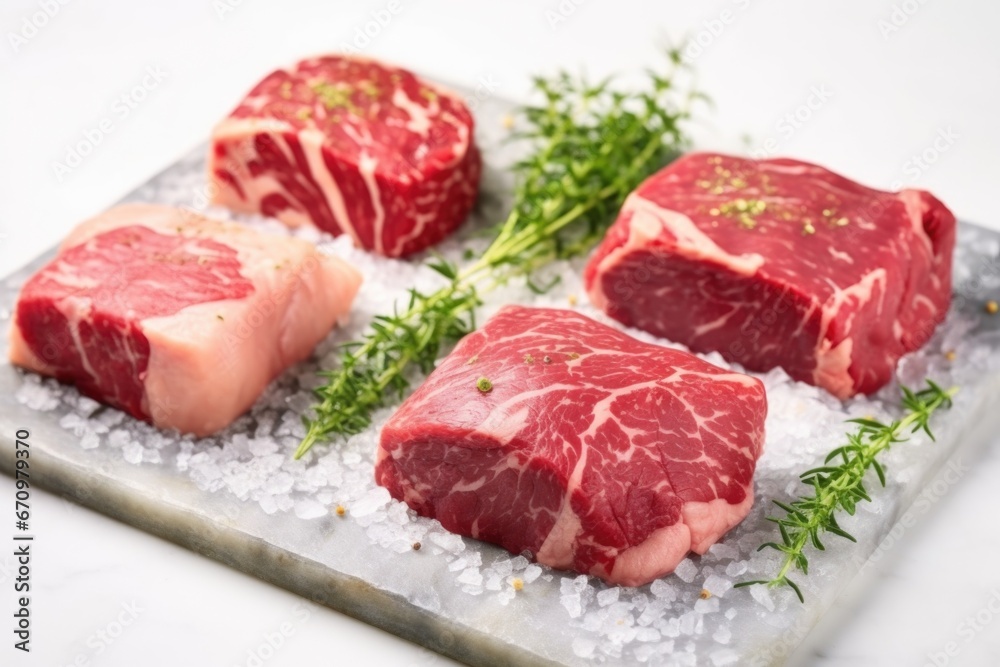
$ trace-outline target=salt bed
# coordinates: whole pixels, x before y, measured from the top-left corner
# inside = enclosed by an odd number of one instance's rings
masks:
[[[22,374],[15,399],[33,410],[58,415],[58,424],[94,456],[109,452],[135,467],[157,467],[188,480],[204,493],[228,495],[264,514],[315,525],[319,541],[332,520],[353,523],[368,540],[361,550],[386,550],[407,559],[420,559],[422,571],[439,572],[430,594],[406,593],[411,602],[440,616],[468,623],[468,596],[485,615],[529,609],[548,630],[543,641],[531,617],[502,631],[506,641],[565,664],[621,664],[690,665],[771,664],[789,653],[871,554],[896,517],[956,446],[964,425],[983,409],[982,392],[1000,368],[996,333],[979,325],[968,300],[962,299],[928,346],[900,362],[899,380],[916,387],[929,377],[944,385],[963,387],[952,410],[934,418],[937,444],[920,435],[887,453],[888,486],[841,524],[860,539],[857,546],[830,537],[827,552],[811,557],[811,576],[798,578],[808,602],[802,606],[789,590],[733,589],[733,583],[750,578],[766,578],[777,570],[777,554],[755,549],[775,535],[765,520],[772,499],[788,500],[803,490],[796,477],[843,441],[847,419],[864,416],[888,420],[899,414],[897,385],[871,396],[840,402],[822,390],[792,381],[780,369],[762,375],[770,405],[765,453],[756,471],[756,502],[749,517],[703,556],[686,558],[672,575],[639,588],[608,587],[595,578],[551,570],[488,545],[447,533],[437,522],[419,517],[373,482],[373,460],[378,434],[393,408],[376,411],[371,429],[331,446],[317,446],[300,461],[291,457],[305,431],[301,419],[313,403],[312,389],[321,382],[316,371],[337,367],[337,345],[360,335],[374,314],[388,312],[409,286],[430,290],[440,284],[439,276],[415,262],[382,259],[354,249],[346,238],[333,239],[304,228],[295,232],[356,265],[366,277],[350,321],[321,344],[313,358],[274,381],[250,412],[217,436],[198,440],[160,431],[80,395],[76,390],[32,374]],[[536,295],[522,284],[511,284],[487,296],[479,316],[485,318],[506,302],[570,308],[618,327],[588,304],[580,283],[581,262],[560,262],[548,270],[562,281],[546,295]],[[198,154],[169,170],[130,198],[189,205],[201,184],[201,159]],[[1000,287],[996,272],[982,270],[998,256],[995,238],[966,230],[959,256],[958,280],[976,279],[975,291]],[[440,248],[444,255],[458,260],[466,247],[479,248],[486,242],[469,229]],[[487,196],[478,217],[492,220],[502,208]],[[289,233],[275,222],[242,218],[271,233]],[[730,367],[718,354],[701,355],[716,365]],[[638,338],[669,345],[637,330],[628,332]]]

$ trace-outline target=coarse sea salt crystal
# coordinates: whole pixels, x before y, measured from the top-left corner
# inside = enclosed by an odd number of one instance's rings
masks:
[[[677,590],[669,583],[663,579],[653,580],[650,586],[650,592],[657,598],[669,601],[674,601],[677,597]]]
[[[86,396],[80,395],[77,401],[76,409],[80,414],[89,417],[102,405],[99,402]]]
[[[530,583],[536,580],[542,575],[543,571],[541,567],[535,564],[529,564],[523,570],[522,578],[525,583]],[[513,571],[517,571],[516,566]]]
[[[739,660],[739,654],[730,649],[719,649],[712,652],[710,656],[712,663],[715,667],[724,667],[730,665],[735,665]]]
[[[681,634],[688,635],[692,635],[696,630],[696,626],[701,620],[701,616],[693,611],[683,613],[679,618],[679,627]]]
[[[633,652],[633,655],[638,663],[647,663],[657,652],[657,647],[646,644],[638,646]]]
[[[84,432],[87,425],[87,420],[79,415],[72,413],[68,413],[59,420],[59,426],[64,429],[71,431],[77,437],[81,436]]]
[[[496,591],[500,591],[503,583],[503,577],[494,570],[490,568],[485,574],[485,581],[484,586],[487,590]]]
[[[268,477],[263,487],[265,492],[269,495],[274,495],[288,493],[292,489],[294,482],[294,478],[289,473],[282,471]]]
[[[667,619],[661,624],[659,625],[659,629],[666,637],[678,637],[680,634],[680,622],[679,618],[673,617]]]
[[[483,581],[483,577],[478,567],[469,567],[462,572],[457,578],[457,581],[462,584],[476,586],[480,586]]]
[[[679,563],[675,569],[674,574],[680,579],[686,583],[689,583],[693,582],[698,573],[698,568],[692,560],[688,558],[686,558]]]
[[[755,585],[749,587],[751,595],[756,602],[772,613],[775,609],[775,604],[769,589],[763,585]]]
[[[59,407],[60,403],[58,397],[48,390],[48,388],[42,385],[38,377],[33,375],[27,375],[25,380],[15,393],[15,400],[33,410],[45,412],[51,411]]]
[[[667,600],[657,599],[647,604],[637,620],[637,623],[643,626],[652,624],[663,615],[664,611],[669,608],[670,604]]]
[[[362,517],[370,515],[383,508],[390,502],[391,496],[388,490],[383,487],[375,486],[368,491],[363,497],[351,505],[351,515],[357,517]]]
[[[621,589],[617,587],[599,591],[596,596],[597,601],[599,606],[605,607],[618,601],[620,595]]]
[[[727,565],[725,572],[726,575],[732,577],[737,577],[744,574],[747,570],[747,563],[744,561],[735,561]]]
[[[107,440],[108,445],[113,448],[122,448],[132,439],[127,430],[114,430],[109,433]],[[186,451],[186,456],[190,458],[190,453]]]
[[[327,515],[329,513],[326,507],[312,499],[302,499],[295,502],[294,511],[297,517],[304,519],[312,519]]]
[[[260,498],[258,502],[262,510],[267,514],[273,514],[279,510],[274,496],[266,495]]]
[[[732,559],[739,557],[739,549],[732,545],[721,542],[719,542],[709,547],[707,555],[717,560]]]
[[[435,544],[440,547],[445,551],[454,554],[460,553],[465,550],[466,546],[463,539],[458,535],[450,533],[432,533],[429,539]]]
[[[139,464],[142,462],[143,454],[143,448],[138,442],[128,442],[122,449],[123,457],[126,462],[133,464]]]
[[[703,588],[716,597],[724,597],[726,593],[734,586],[732,581],[714,574],[707,577],[703,584]]]
[[[511,574],[513,570],[513,566],[510,558],[504,557],[500,557],[500,559],[493,563],[492,568],[500,577],[505,577]]]
[[[636,641],[645,642],[656,642],[660,640],[661,636],[660,632],[652,628],[646,627],[643,627],[635,629],[634,637]]]
[[[511,559],[511,566],[513,571],[516,572],[523,570],[528,567],[531,563],[526,557],[522,555],[518,555]]]
[[[571,619],[572,618],[579,618],[583,610],[581,596],[579,592],[560,595],[560,602],[567,611]]]
[[[560,590],[562,594],[581,593],[588,587],[588,579],[587,575],[580,575],[573,578],[563,578],[560,583]]]

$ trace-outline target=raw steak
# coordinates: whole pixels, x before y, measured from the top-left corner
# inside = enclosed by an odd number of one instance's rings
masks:
[[[332,55],[304,60],[289,69],[276,70],[259,83],[233,112],[214,129],[209,159],[209,174],[214,202],[235,210],[272,216],[292,226],[309,223],[335,235],[349,234],[358,246],[389,256],[403,256],[431,246],[450,234],[466,217],[475,201],[481,169],[480,155],[474,143],[472,114],[458,95],[421,79],[405,70],[358,57]]]
[[[689,154],[648,179],[628,198],[616,222],[586,267],[586,281],[592,302],[620,322],[684,344],[696,351],[715,351],[753,371],[782,367],[792,378],[823,387],[840,398],[876,391],[891,379],[898,358],[924,344],[947,313],[951,294],[951,267],[956,225],[953,214],[929,193],[915,189],[892,193],[867,188],[816,165],[789,159],[757,161],[713,154]]]
[[[530,552],[540,563],[593,575],[623,585],[641,585],[673,570],[689,551],[701,553],[746,516],[752,503],[752,476],[763,446],[766,399],[762,383],[748,376],[723,370],[687,353],[645,343],[571,311],[508,306],[479,329],[466,337],[383,427],[376,465],[376,481],[422,515],[437,518],[447,530],[499,544],[515,553]],[[493,384],[488,392],[477,386],[483,377]]]
[[[295,239],[261,234],[243,226],[212,221],[178,209],[151,205],[122,205],[78,226],[67,238],[56,257],[25,283],[16,306],[9,353],[12,363],[75,384],[85,394],[159,426],[205,436],[227,425],[255,401],[268,382],[290,365],[304,359],[350,307],[360,283],[360,275],[343,261],[319,254],[311,244]]]

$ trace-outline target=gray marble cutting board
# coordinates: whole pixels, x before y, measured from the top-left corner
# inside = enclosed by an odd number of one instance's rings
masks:
[[[371,481],[372,456],[378,429],[391,410],[380,411],[371,430],[331,448],[317,448],[300,463],[290,460],[318,369],[332,365],[337,344],[357,335],[373,314],[384,311],[409,285],[432,286],[434,277],[412,263],[372,258],[339,241],[313,236],[328,250],[358,264],[367,277],[351,324],[330,336],[313,359],[279,378],[250,414],[216,437],[197,441],[158,431],[0,361],[0,469],[12,475],[15,431],[26,428],[31,434],[31,483],[471,665],[677,665],[776,664],[784,662],[859,570],[918,492],[959,448],[972,447],[1000,427],[1000,411],[993,408],[1000,382],[1000,342],[997,320],[983,313],[982,302],[1000,289],[1000,234],[963,224],[956,261],[956,298],[951,317],[928,347],[900,363],[901,380],[918,385],[927,376],[962,387],[953,409],[935,418],[936,444],[920,437],[889,452],[889,487],[875,491],[875,501],[843,524],[860,539],[857,545],[830,540],[829,550],[813,559],[812,574],[804,584],[808,604],[801,605],[786,591],[732,590],[731,582],[773,572],[775,556],[754,550],[772,528],[765,520],[770,498],[786,499],[798,491],[795,476],[840,442],[848,416],[899,414],[895,387],[870,398],[840,403],[813,388],[789,381],[780,371],[763,375],[770,402],[767,451],[756,476],[758,500],[749,518],[706,556],[685,561],[678,574],[639,589],[610,589],[596,580],[540,568],[490,545],[459,539],[387,498]],[[502,167],[510,156],[499,142],[509,103],[490,98],[478,105],[477,116],[487,169],[481,206],[461,237],[444,244],[443,253],[458,258],[465,247],[482,247],[474,231],[502,214],[507,184]],[[203,207],[202,148],[126,198]],[[577,262],[552,269],[564,279],[560,287],[541,298],[515,284],[488,299],[483,315],[507,301],[567,306],[567,296],[581,296]],[[44,256],[0,283],[0,327],[6,328],[19,285],[46,260]],[[273,222],[248,220],[268,231],[281,231]],[[581,299],[577,309],[599,318]]]

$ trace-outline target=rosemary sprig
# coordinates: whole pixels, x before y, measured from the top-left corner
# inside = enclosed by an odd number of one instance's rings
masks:
[[[411,379],[410,367],[429,373],[442,349],[475,328],[474,313],[483,293],[516,278],[524,278],[531,289],[545,290],[531,279],[537,270],[552,260],[575,257],[587,252],[604,234],[627,195],[646,178],[681,153],[690,143],[680,124],[689,116],[689,104],[701,95],[681,92],[675,77],[683,67],[680,50],[670,50],[670,69],[666,75],[649,72],[649,89],[632,93],[616,91],[607,80],[597,84],[563,73],[551,79],[535,78],[532,85],[542,103],[519,109],[520,120],[512,138],[527,145],[527,156],[513,165],[515,180],[512,209],[507,219],[497,226],[495,239],[478,260],[463,268],[441,259],[430,265],[448,281],[434,293],[411,290],[408,304],[391,315],[377,317],[362,340],[345,345],[339,369],[326,373],[327,382],[316,390],[315,417],[305,420],[308,431],[294,456],[301,458],[315,443],[334,436],[355,434],[370,425],[372,411],[405,391]]]
[[[808,561],[805,551],[811,546],[818,550],[826,550],[819,536],[828,532],[856,543],[855,538],[838,525],[836,514],[842,510],[853,516],[858,503],[871,500],[865,488],[864,479],[868,470],[873,468],[883,488],[886,483],[885,470],[876,457],[893,444],[908,440],[910,434],[923,431],[934,441],[928,422],[936,410],[950,407],[957,388],[946,390],[928,379],[926,388],[917,393],[903,386],[903,403],[906,413],[901,419],[886,424],[870,419],[854,419],[848,421],[859,425],[857,431],[847,436],[848,444],[835,449],[828,454],[822,466],[804,472],[801,476],[802,483],[812,487],[812,492],[789,504],[773,501],[786,514],[782,518],[766,517],[778,526],[781,542],[767,542],[757,549],[773,548],[785,555],[781,568],[773,579],[739,582],[735,587],[764,584],[771,588],[789,586],[803,603],[804,597],[799,587],[787,576],[793,568],[808,576]]]

